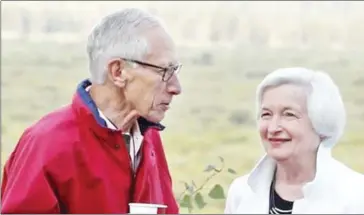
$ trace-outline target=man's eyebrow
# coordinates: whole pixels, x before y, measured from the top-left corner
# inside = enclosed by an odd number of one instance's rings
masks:
[[[177,61],[171,61],[167,64],[165,65],[168,67],[170,67],[178,65],[180,63]]]
[[[171,62],[165,62],[167,61],[163,62],[164,61],[160,62],[159,62],[154,65],[159,65],[157,66],[165,68],[175,65]]]

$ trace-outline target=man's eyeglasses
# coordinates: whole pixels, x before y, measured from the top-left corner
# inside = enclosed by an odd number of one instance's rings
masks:
[[[135,60],[127,59],[122,58],[123,60],[138,64],[143,66],[147,66],[156,69],[154,70],[162,74],[162,80],[165,82],[169,81],[174,74],[178,74],[182,66],[182,64],[179,64],[167,67],[162,67],[155,65],[139,61]]]

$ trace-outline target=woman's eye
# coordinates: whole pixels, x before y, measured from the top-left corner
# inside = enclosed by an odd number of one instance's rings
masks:
[[[295,114],[288,112],[287,112],[283,115],[290,117],[295,117]]]
[[[262,112],[261,117],[264,117],[269,116],[269,113],[263,113]]]

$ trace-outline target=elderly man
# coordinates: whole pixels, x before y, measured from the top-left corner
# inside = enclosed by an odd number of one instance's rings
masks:
[[[178,207],[173,194],[171,178],[159,133],[164,127],[159,123],[164,117],[174,96],[182,93],[177,74],[181,67],[176,58],[174,43],[164,27],[156,17],[137,9],[126,9],[105,17],[93,30],[88,39],[87,49],[89,60],[90,78],[80,83],[70,105],[61,108],[47,115],[25,130],[5,166],[1,192],[2,202],[1,213],[121,213],[129,213],[129,203],[150,203],[167,205],[165,213],[174,214],[178,213]]]

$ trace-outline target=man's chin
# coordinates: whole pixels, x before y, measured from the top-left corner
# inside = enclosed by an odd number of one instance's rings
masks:
[[[149,114],[145,115],[147,116],[142,116],[142,117],[151,122],[155,123],[159,123],[163,120],[165,116],[165,112],[159,111],[157,112],[153,112]]]

